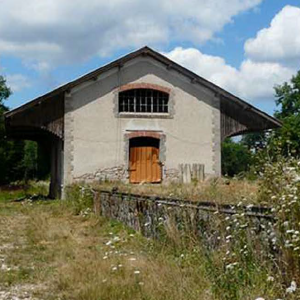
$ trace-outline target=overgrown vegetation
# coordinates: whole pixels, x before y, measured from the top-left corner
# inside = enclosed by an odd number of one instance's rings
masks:
[[[258,203],[257,192],[258,187],[256,182],[244,179],[232,178],[234,179],[218,179],[214,178],[201,182],[194,182],[190,184],[173,183],[162,185],[145,184],[141,185],[129,185],[122,182],[101,182],[92,184],[92,187],[97,190],[116,190],[120,192],[130,193],[143,195],[164,197],[182,199],[194,201],[209,201],[221,204],[238,204],[242,198],[245,203]]]
[[[158,240],[147,239],[117,222],[106,220],[91,213],[91,194],[89,189],[76,186],[70,188],[68,192],[69,201],[45,201],[16,203],[0,202],[0,240],[5,247],[1,254],[4,258],[0,272],[0,288],[12,295],[18,286],[19,293],[26,292],[39,299],[161,299],[254,300],[258,298],[297,300],[300,295],[295,283],[300,281],[298,246],[299,219],[300,213],[298,204],[300,167],[295,159],[288,159],[272,164],[267,164],[260,186],[259,196],[262,200],[272,198],[273,212],[278,218],[274,226],[267,221],[261,224],[261,230],[266,234],[258,233],[242,208],[244,202],[239,203],[237,213],[231,216],[214,214],[212,220],[217,239],[214,247],[206,247],[204,242],[191,232],[182,232],[169,223],[162,238]],[[274,180],[275,176],[281,180]]]
[[[175,225],[171,226],[169,221],[166,229],[167,237],[164,246],[172,253],[180,253],[191,263],[203,271],[202,275],[207,280],[212,299],[236,300],[241,299],[256,299],[260,297],[264,299],[299,299],[300,292],[296,285],[300,283],[300,207],[299,203],[300,187],[300,161],[292,156],[287,157],[277,156],[263,165],[261,169],[257,202],[269,204],[274,220],[261,220],[259,225],[247,217],[244,207],[251,207],[243,197],[237,205],[237,212],[230,216],[216,215],[210,219],[211,225],[217,234],[215,247],[207,247],[206,239],[210,237],[205,234],[203,239],[195,236],[192,231],[188,230],[183,234]],[[180,229],[185,228],[184,224],[179,225]],[[283,152],[278,149],[279,153]]]

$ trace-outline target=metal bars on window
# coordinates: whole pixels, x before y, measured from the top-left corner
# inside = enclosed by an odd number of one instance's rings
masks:
[[[168,93],[162,92],[157,90],[149,89],[133,89],[125,91],[119,93],[119,112],[121,113],[125,112],[132,113],[168,113],[168,107],[169,97]]]

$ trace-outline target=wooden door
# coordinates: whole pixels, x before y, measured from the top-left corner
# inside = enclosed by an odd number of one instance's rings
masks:
[[[143,182],[148,183],[157,183],[161,182],[161,165],[159,161],[159,147],[145,140],[139,143],[134,143],[130,147],[129,167],[130,173],[130,183],[139,183]]]

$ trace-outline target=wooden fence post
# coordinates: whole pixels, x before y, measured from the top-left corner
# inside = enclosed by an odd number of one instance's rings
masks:
[[[101,192],[95,191],[93,196],[94,199],[93,203],[94,201],[94,212],[95,214],[100,215],[101,213]]]

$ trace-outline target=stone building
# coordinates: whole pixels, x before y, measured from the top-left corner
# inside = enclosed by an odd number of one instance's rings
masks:
[[[256,108],[149,48],[144,47],[94,71],[62,86],[4,115],[8,137],[35,140],[45,149],[51,151],[51,176],[50,195],[60,196],[64,186],[80,180],[122,180],[133,183],[178,180],[179,172],[179,164],[203,164],[207,176],[221,176],[221,143],[224,138],[254,131],[260,131],[280,126],[280,122]]]

